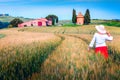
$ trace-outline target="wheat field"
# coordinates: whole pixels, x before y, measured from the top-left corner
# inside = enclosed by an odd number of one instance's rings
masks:
[[[35,27],[17,28],[0,30],[0,34],[5,34],[6,36],[0,39],[0,71],[0,79],[3,80],[21,80],[25,79],[30,80],[119,80],[120,78],[120,45],[120,29],[117,27],[112,27],[106,26],[107,31],[109,31],[114,38],[115,39],[111,42],[107,42],[107,43],[109,50],[109,59],[105,60],[102,55],[98,54],[98,55],[95,54],[93,48],[91,51],[87,51],[88,45],[92,39],[93,35],[96,31],[94,27],[96,25],[83,25],[85,26],[73,27],[40,27],[42,28]]]

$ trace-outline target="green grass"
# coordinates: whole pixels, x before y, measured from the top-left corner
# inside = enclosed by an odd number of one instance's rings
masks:
[[[0,34],[0,38],[2,38],[6,36],[5,34]]]
[[[106,21],[108,22],[104,22],[103,24],[109,26],[113,26],[120,27],[120,22],[116,21]]]
[[[108,26],[113,26],[120,27],[120,21],[110,20],[101,20],[97,19],[99,20],[91,20],[91,24],[93,24],[97,25],[102,24]]]
[[[81,25],[70,23],[68,24],[63,24],[63,27],[77,27]]]

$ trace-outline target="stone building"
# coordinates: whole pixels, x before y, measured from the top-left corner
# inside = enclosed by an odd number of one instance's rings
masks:
[[[78,12],[77,19],[77,24],[83,25],[84,23],[84,17],[81,12],[79,14]]]

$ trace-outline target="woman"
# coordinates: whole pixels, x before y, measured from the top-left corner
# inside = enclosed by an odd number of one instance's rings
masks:
[[[113,38],[109,32],[106,32],[106,31],[103,25],[99,25],[95,26],[95,27],[98,32],[94,34],[94,35],[91,42],[90,42],[88,50],[90,50],[90,48],[92,48],[95,43],[95,53],[101,53],[104,57],[106,60],[108,57],[108,50],[105,42],[108,41],[112,41],[113,39]]]

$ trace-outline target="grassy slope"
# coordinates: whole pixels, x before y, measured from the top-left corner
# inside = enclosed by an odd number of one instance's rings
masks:
[[[97,24],[95,25],[100,24],[102,24],[108,26],[113,26],[120,27],[120,21],[110,20],[91,20],[91,24]]]
[[[4,17],[0,17],[0,21],[3,22],[9,22],[15,18],[18,18],[22,20],[23,21],[27,21],[32,20],[30,18],[18,17],[6,16],[2,16]]]

